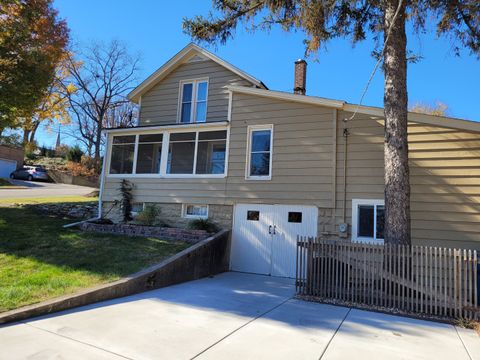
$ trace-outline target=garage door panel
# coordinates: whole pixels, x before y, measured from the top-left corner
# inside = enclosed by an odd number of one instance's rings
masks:
[[[17,166],[17,162],[13,160],[1,159],[0,160],[0,178],[9,178],[11,173],[11,172],[15,171]]]
[[[231,270],[285,277],[295,277],[296,265],[296,245],[297,235],[306,236],[316,236],[317,228],[318,209],[313,206],[291,205],[273,205],[239,204],[235,207],[234,223],[232,235]]]
[[[235,211],[234,224],[232,236],[231,263],[231,269],[237,271],[248,272],[269,275],[271,270],[271,237],[268,236],[268,229],[272,222],[271,215],[271,210],[269,205],[254,205],[256,204],[244,205],[237,205]]]
[[[318,211],[317,207],[280,205],[275,207],[275,233],[272,241],[272,275],[283,277],[295,277],[296,267],[296,246],[297,236],[316,236],[317,230],[317,223]]]

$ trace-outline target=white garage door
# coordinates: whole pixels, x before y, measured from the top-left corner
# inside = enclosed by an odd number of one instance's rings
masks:
[[[235,208],[230,261],[232,270],[246,272],[285,277],[295,277],[296,257],[296,245],[297,235],[306,236],[317,236],[317,228],[318,210],[315,206],[238,204]]]
[[[16,170],[17,162],[15,161],[3,159],[0,159],[0,178],[9,178],[12,171]]]

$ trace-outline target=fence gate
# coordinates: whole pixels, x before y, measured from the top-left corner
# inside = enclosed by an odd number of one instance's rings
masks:
[[[375,245],[345,242],[329,242],[321,241],[317,238],[297,237],[297,248],[296,290],[298,295],[317,297],[321,299],[329,299],[390,309],[396,309],[412,313],[433,315],[441,317],[478,319],[479,315],[477,285],[477,267],[478,263],[476,251],[433,247],[392,245]]]

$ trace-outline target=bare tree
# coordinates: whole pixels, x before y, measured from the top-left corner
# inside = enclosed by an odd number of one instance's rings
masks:
[[[129,54],[125,45],[117,41],[113,41],[108,44],[94,43],[76,55],[70,54],[67,60],[67,69],[70,75],[67,80],[63,82],[63,88],[70,105],[71,116],[75,123],[75,128],[78,132],[73,136],[85,145],[87,152],[99,162],[103,142],[102,135],[102,130],[106,127],[124,126],[129,123],[129,116],[122,113],[119,109],[122,109],[128,113],[128,109],[132,109],[130,117],[132,120],[134,112],[126,96],[133,86],[138,68],[139,57],[134,57]]]

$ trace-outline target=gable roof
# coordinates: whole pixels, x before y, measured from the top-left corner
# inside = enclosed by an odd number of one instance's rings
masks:
[[[180,65],[188,61],[197,56],[208,58],[213,61],[248,81],[258,88],[268,89],[261,81],[248,74],[210,52],[193,43],[190,43],[147,78],[128,94],[128,98],[132,101],[138,103],[139,100],[142,94],[149,90]]]
[[[359,113],[384,118],[384,109],[379,107],[366,106],[362,105],[351,104],[341,100],[335,100],[314,96],[309,96],[277,91],[239,86],[228,86],[228,89],[233,92],[241,93],[265,97],[273,98],[286,101],[291,101],[320,106],[324,106],[350,112],[356,111]],[[456,118],[432,115],[413,112],[408,112],[408,121],[429,125],[434,125],[454,129],[458,129],[466,131],[480,132],[480,122]]]

